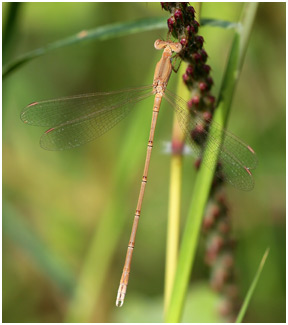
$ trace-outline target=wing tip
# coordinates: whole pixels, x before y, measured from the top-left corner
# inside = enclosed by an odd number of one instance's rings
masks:
[[[34,102],[30,103],[30,104],[26,106],[26,108],[30,108],[29,107],[37,105],[39,102]]]
[[[45,131],[45,134],[47,134],[54,130],[55,130],[54,126],[53,128],[51,128]]]

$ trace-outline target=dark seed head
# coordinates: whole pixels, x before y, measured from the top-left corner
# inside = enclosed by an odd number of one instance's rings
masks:
[[[194,75],[193,74],[193,72],[194,70],[192,65],[188,65],[187,69],[186,70],[186,74],[190,76]]]
[[[176,21],[177,21],[181,20],[182,22],[183,18],[182,11],[180,9],[176,9],[174,15]]]
[[[203,226],[204,230],[208,230],[208,229],[212,228],[212,227],[214,224],[214,218],[213,214],[209,213],[211,214],[206,214],[203,221]]]
[[[234,263],[234,258],[231,252],[227,253],[222,257],[223,266],[228,269],[231,269],[233,267]]]
[[[215,102],[215,97],[211,95],[209,96],[209,100],[213,105]]]
[[[206,61],[208,57],[208,56],[207,52],[203,49],[201,49],[199,53],[201,55],[203,63],[204,62],[206,62]]]
[[[197,107],[199,105],[200,99],[198,95],[194,95],[188,102],[188,107],[191,111],[191,109]]]
[[[166,10],[170,12],[171,12],[173,8],[175,5],[175,3],[169,2],[160,2],[162,9]]]
[[[174,27],[175,21],[174,17],[170,17],[167,21],[167,25],[168,25],[169,32],[172,32]]]
[[[196,64],[201,61],[201,55],[198,53],[193,53],[192,56],[195,61]]]
[[[193,20],[194,18],[195,11],[194,7],[190,6],[188,7],[186,8],[188,9],[186,9],[189,14],[192,15],[193,15]]]
[[[195,20],[194,19],[191,23],[192,28],[193,26],[194,33],[197,33],[199,28],[199,23]]]
[[[195,41],[196,47],[200,49],[201,48],[202,48],[204,42],[204,38],[201,36],[197,35],[195,38]]]
[[[230,226],[228,222],[224,220],[221,220],[218,225],[218,228],[221,234],[222,233],[224,235],[229,233],[230,231]]]
[[[189,24],[186,28],[186,29],[188,36],[191,36],[194,32],[195,34],[195,30],[194,26],[190,25]]]
[[[186,38],[182,38],[180,41],[180,43],[183,47],[187,45],[188,42]]]
[[[189,79],[189,77],[185,72],[182,77],[184,82],[187,83]]]
[[[198,86],[201,91],[205,91],[207,88],[207,84],[204,82],[200,82]]]
[[[187,2],[181,2],[182,8],[185,9],[187,8],[185,7],[187,7],[189,3]]]
[[[212,68],[208,65],[204,64],[202,67],[202,68],[207,75],[208,75],[211,69]]]
[[[210,248],[214,251],[217,252],[219,252],[221,248],[222,248],[224,244],[224,241],[222,237],[223,236],[215,235],[212,239]]]
[[[191,131],[191,137],[197,144],[201,145],[205,142],[206,138],[206,133],[203,126],[199,124]]]
[[[212,77],[208,77],[206,80],[210,88],[212,86],[214,82],[213,81]]]
[[[207,111],[206,110],[203,114],[203,118],[206,122],[211,121],[212,117],[212,113]]]
[[[213,216],[216,218],[218,218],[220,214],[220,208],[216,205],[214,205],[212,211]]]

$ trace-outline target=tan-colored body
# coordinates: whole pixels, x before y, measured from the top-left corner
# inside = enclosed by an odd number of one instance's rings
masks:
[[[155,70],[153,82],[153,86],[155,95],[152,119],[149,138],[145,163],[141,186],[137,205],[129,243],[122,275],[117,295],[116,306],[120,307],[123,305],[128,283],[130,271],[132,257],[137,229],[140,216],[142,203],[146,186],[151,155],[153,144],[155,130],[158,114],[159,112],[163,94],[164,93],[172,71],[171,58],[173,52],[179,53],[181,51],[182,47],[180,43],[167,42],[159,40],[155,40],[154,47],[157,49],[164,49],[161,59],[157,64]]]
[[[128,106],[150,96],[155,95],[152,120],[144,170],[135,216],[124,267],[119,287],[116,305],[122,306],[127,288],[134,245],[147,179],[156,123],[163,95],[175,109],[179,124],[183,131],[187,141],[192,148],[195,155],[202,156],[204,148],[207,153],[201,161],[205,165],[214,171],[217,152],[221,168],[216,174],[223,180],[223,178],[238,189],[247,191],[253,189],[254,181],[250,170],[256,168],[257,158],[253,149],[229,132],[223,130],[222,126],[208,119],[203,120],[197,112],[188,110],[186,101],[166,89],[172,71],[171,60],[173,52],[177,53],[181,51],[182,47],[180,43],[168,42],[157,40],[154,45],[156,49],[164,49],[161,59],[156,65],[153,82],[153,92],[151,92],[151,86],[147,86],[113,92],[87,94],[42,101],[33,103],[24,108],[21,114],[22,121],[30,125],[49,126],[48,130],[42,135],[40,142],[41,147],[48,150],[63,150],[77,147],[102,135],[126,116],[129,111]],[[205,148],[196,144],[191,136],[191,131],[202,125],[209,125],[209,135],[206,127],[202,129],[204,139],[208,140],[205,144]]]

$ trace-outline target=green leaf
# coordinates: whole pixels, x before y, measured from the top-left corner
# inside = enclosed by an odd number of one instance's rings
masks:
[[[34,50],[25,54],[14,60],[8,64],[3,69],[3,78],[17,68],[21,66],[25,63],[40,56],[44,55],[53,50],[65,47],[71,45],[83,42],[90,40],[96,40],[101,41],[114,38],[133,34],[147,31],[166,28],[167,24],[166,22],[166,18],[151,18],[147,19],[143,19],[135,21],[125,22],[102,26],[94,29],[81,31],[75,35],[66,38],[49,44],[43,47]]]
[[[102,26],[89,30],[84,30],[76,34],[49,44],[43,47],[31,51],[21,56],[4,66],[2,76],[4,79],[10,73],[24,64],[53,50],[90,40],[96,40],[101,41],[129,35],[152,30],[167,28],[167,18],[160,18],[148,18],[135,21],[124,22]],[[217,26],[224,28],[233,28],[238,27],[236,23],[212,19],[201,19],[201,25]]]
[[[200,26],[209,26],[218,27],[226,29],[238,29],[240,25],[238,22],[233,22],[221,20],[216,19],[204,18],[200,20],[201,22]]]
[[[2,48],[3,62],[5,62],[6,58],[10,55],[12,48],[16,43],[17,42],[13,42],[13,37],[17,31],[17,28],[19,28],[19,12],[21,11],[21,7],[23,7],[23,4],[16,2],[12,2],[7,4],[8,6],[8,12],[6,21],[3,24],[3,31]]]
[[[256,286],[258,282],[263,269],[267,258],[269,253],[269,248],[267,248],[264,254],[260,263],[257,271],[249,289],[247,293],[243,303],[236,320],[236,323],[240,323],[242,322],[248,307],[250,301],[255,290]]]
[[[178,264],[171,298],[165,321],[168,322],[180,322],[183,310],[184,302],[195,257],[202,223],[202,219],[208,198],[213,178],[213,172],[209,171],[204,164],[202,164],[196,178],[193,194],[180,248]],[[247,3],[244,7],[241,21],[243,25],[243,29],[236,30],[224,76],[218,102],[218,106],[213,118],[218,124],[224,127],[228,118],[235,89],[239,77],[247,47],[248,42],[257,8],[257,3]],[[215,151],[210,153],[205,152],[203,160],[208,159],[216,162],[218,153],[216,149]]]

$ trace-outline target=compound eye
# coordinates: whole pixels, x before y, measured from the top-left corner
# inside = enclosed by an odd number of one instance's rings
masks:
[[[172,49],[175,53],[179,53],[182,49],[182,45],[179,43],[174,43]]]
[[[159,39],[155,41],[154,45],[155,49],[160,50],[166,47],[167,43],[168,42],[163,41]]]

